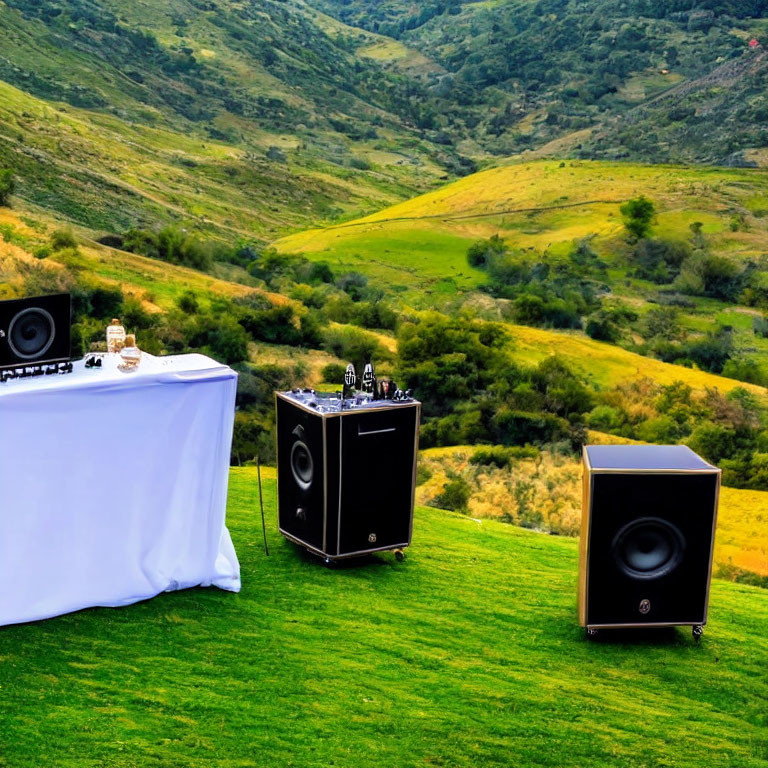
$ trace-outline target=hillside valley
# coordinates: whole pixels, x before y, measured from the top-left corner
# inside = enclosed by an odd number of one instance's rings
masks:
[[[77,2],[10,0],[0,3],[0,167],[13,167],[17,174],[17,195],[36,207],[101,232],[122,232],[133,226],[159,227],[172,222],[214,236],[267,242],[280,235],[364,215],[511,156],[556,156],[761,166],[765,160],[765,57],[760,40],[767,23],[760,4],[717,2],[698,8],[679,2],[674,10],[649,0],[593,2],[587,14],[578,2],[426,3],[415,16],[413,5],[261,0],[244,4],[221,0],[167,0],[147,6],[119,0],[81,0]]]
[[[549,488],[563,471],[572,479],[580,446],[591,439],[687,444],[722,467],[734,510],[719,566],[722,577],[759,582],[767,573],[763,543],[750,547],[749,533],[763,528],[761,495],[768,491],[768,181],[761,168],[765,153],[762,82],[767,60],[759,38],[768,23],[762,8],[713,2],[702,8],[599,1],[585,13],[571,1],[427,4],[416,18],[411,4],[308,1],[165,0],[151,7],[115,0],[70,3],[6,0],[0,11],[0,299],[67,290],[74,296],[73,355],[101,348],[105,323],[119,315],[153,355],[200,350],[235,367],[240,375],[232,464],[274,461],[272,391],[299,385],[338,390],[346,363],[376,362],[378,374],[413,387],[424,403],[423,449],[449,453],[421,487],[424,501],[480,517],[479,508],[509,508],[508,522],[521,524],[514,468],[545,465],[538,482]],[[576,499],[566,494],[554,532],[576,536]],[[489,452],[477,466],[450,453],[469,444]],[[489,502],[477,477],[493,470],[498,494]],[[543,519],[523,522],[542,531],[552,527]]]
[[[238,372],[226,518],[241,566],[242,592],[189,588],[115,610],[96,608],[0,631],[0,768],[371,766],[481,768],[505,765],[593,768],[766,768],[768,764],[768,602],[768,53],[768,7],[763,0],[150,0],[0,0],[0,301],[68,291],[72,296],[71,357],[105,350],[105,326],[118,317],[145,355],[204,353]],[[722,470],[707,628],[700,641],[678,627],[585,634],[577,618],[582,448],[586,445],[684,444]],[[328,567],[278,535],[274,392],[300,387],[338,393],[350,362],[360,375],[370,361],[381,379],[412,390],[422,405],[413,540],[404,560],[385,552]],[[131,457],[123,457],[121,491],[129,492]]]
[[[768,12],[761,1],[666,2],[654,0],[595,0],[587,4],[576,0],[506,0],[490,3],[457,0],[416,4],[398,1],[371,3],[364,0],[309,0],[313,4],[348,24],[388,35],[427,54],[444,69],[430,79],[432,93],[456,98],[462,109],[441,114],[438,119],[444,131],[461,135],[463,126],[471,130],[460,146],[479,146],[495,156],[533,153],[589,158],[624,158],[648,162],[688,162],[745,165],[764,162],[761,154],[753,152],[765,147],[765,61],[763,49]],[[645,120],[646,106],[652,114]]]

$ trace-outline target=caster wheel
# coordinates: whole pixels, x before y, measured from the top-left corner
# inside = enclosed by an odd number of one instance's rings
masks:
[[[396,560],[399,562],[403,562],[405,558],[405,554],[403,550],[399,550],[399,549],[394,552]]]
[[[703,634],[703,626],[697,625],[692,627],[692,635],[694,639],[698,642]]]
[[[588,628],[586,632],[588,638],[592,639],[598,636],[600,630],[592,628]]]

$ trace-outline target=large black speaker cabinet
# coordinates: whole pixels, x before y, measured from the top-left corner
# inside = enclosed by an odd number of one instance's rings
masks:
[[[328,561],[384,550],[401,550],[411,542],[420,410],[420,402],[410,399],[402,402],[380,401],[365,403],[346,401],[344,408],[336,397],[302,393],[276,393],[279,530],[283,535]]]
[[[697,638],[706,623],[721,470],[706,462],[685,446],[623,446],[586,446],[583,455],[583,509],[580,548],[579,614],[581,623],[591,635],[601,628],[691,625]]]
[[[58,294],[44,297],[4,301],[0,302],[0,369],[12,368],[62,362],[70,360],[71,306],[70,294]]]

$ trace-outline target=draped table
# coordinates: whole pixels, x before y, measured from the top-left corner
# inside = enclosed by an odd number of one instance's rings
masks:
[[[103,368],[86,369],[82,360],[74,364],[74,372],[0,382],[0,625],[46,618],[92,606],[123,606],[168,591],[195,586],[213,586],[232,591],[240,590],[239,564],[225,521],[229,461],[232,436],[237,373],[202,355],[154,357],[145,354],[137,371],[120,372],[116,355],[105,356]]]

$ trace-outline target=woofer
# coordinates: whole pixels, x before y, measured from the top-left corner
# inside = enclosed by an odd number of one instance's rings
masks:
[[[680,564],[684,550],[684,539],[678,528],[667,521],[657,518],[640,518],[624,526],[617,534],[613,543],[612,550],[620,570],[630,577],[641,579],[655,579],[670,573]]]
[[[8,340],[9,346],[14,355],[24,360],[33,360],[44,356],[53,343],[56,335],[54,319],[48,311],[40,307],[30,307],[18,313],[10,322],[8,334]]]
[[[296,482],[303,490],[307,490],[311,487],[314,473],[314,465],[312,456],[306,444],[301,441],[296,441],[292,447],[290,461],[293,476]]]
[[[69,294],[55,294],[57,295],[0,301],[0,370],[12,368],[65,362],[71,360],[71,298]]]

